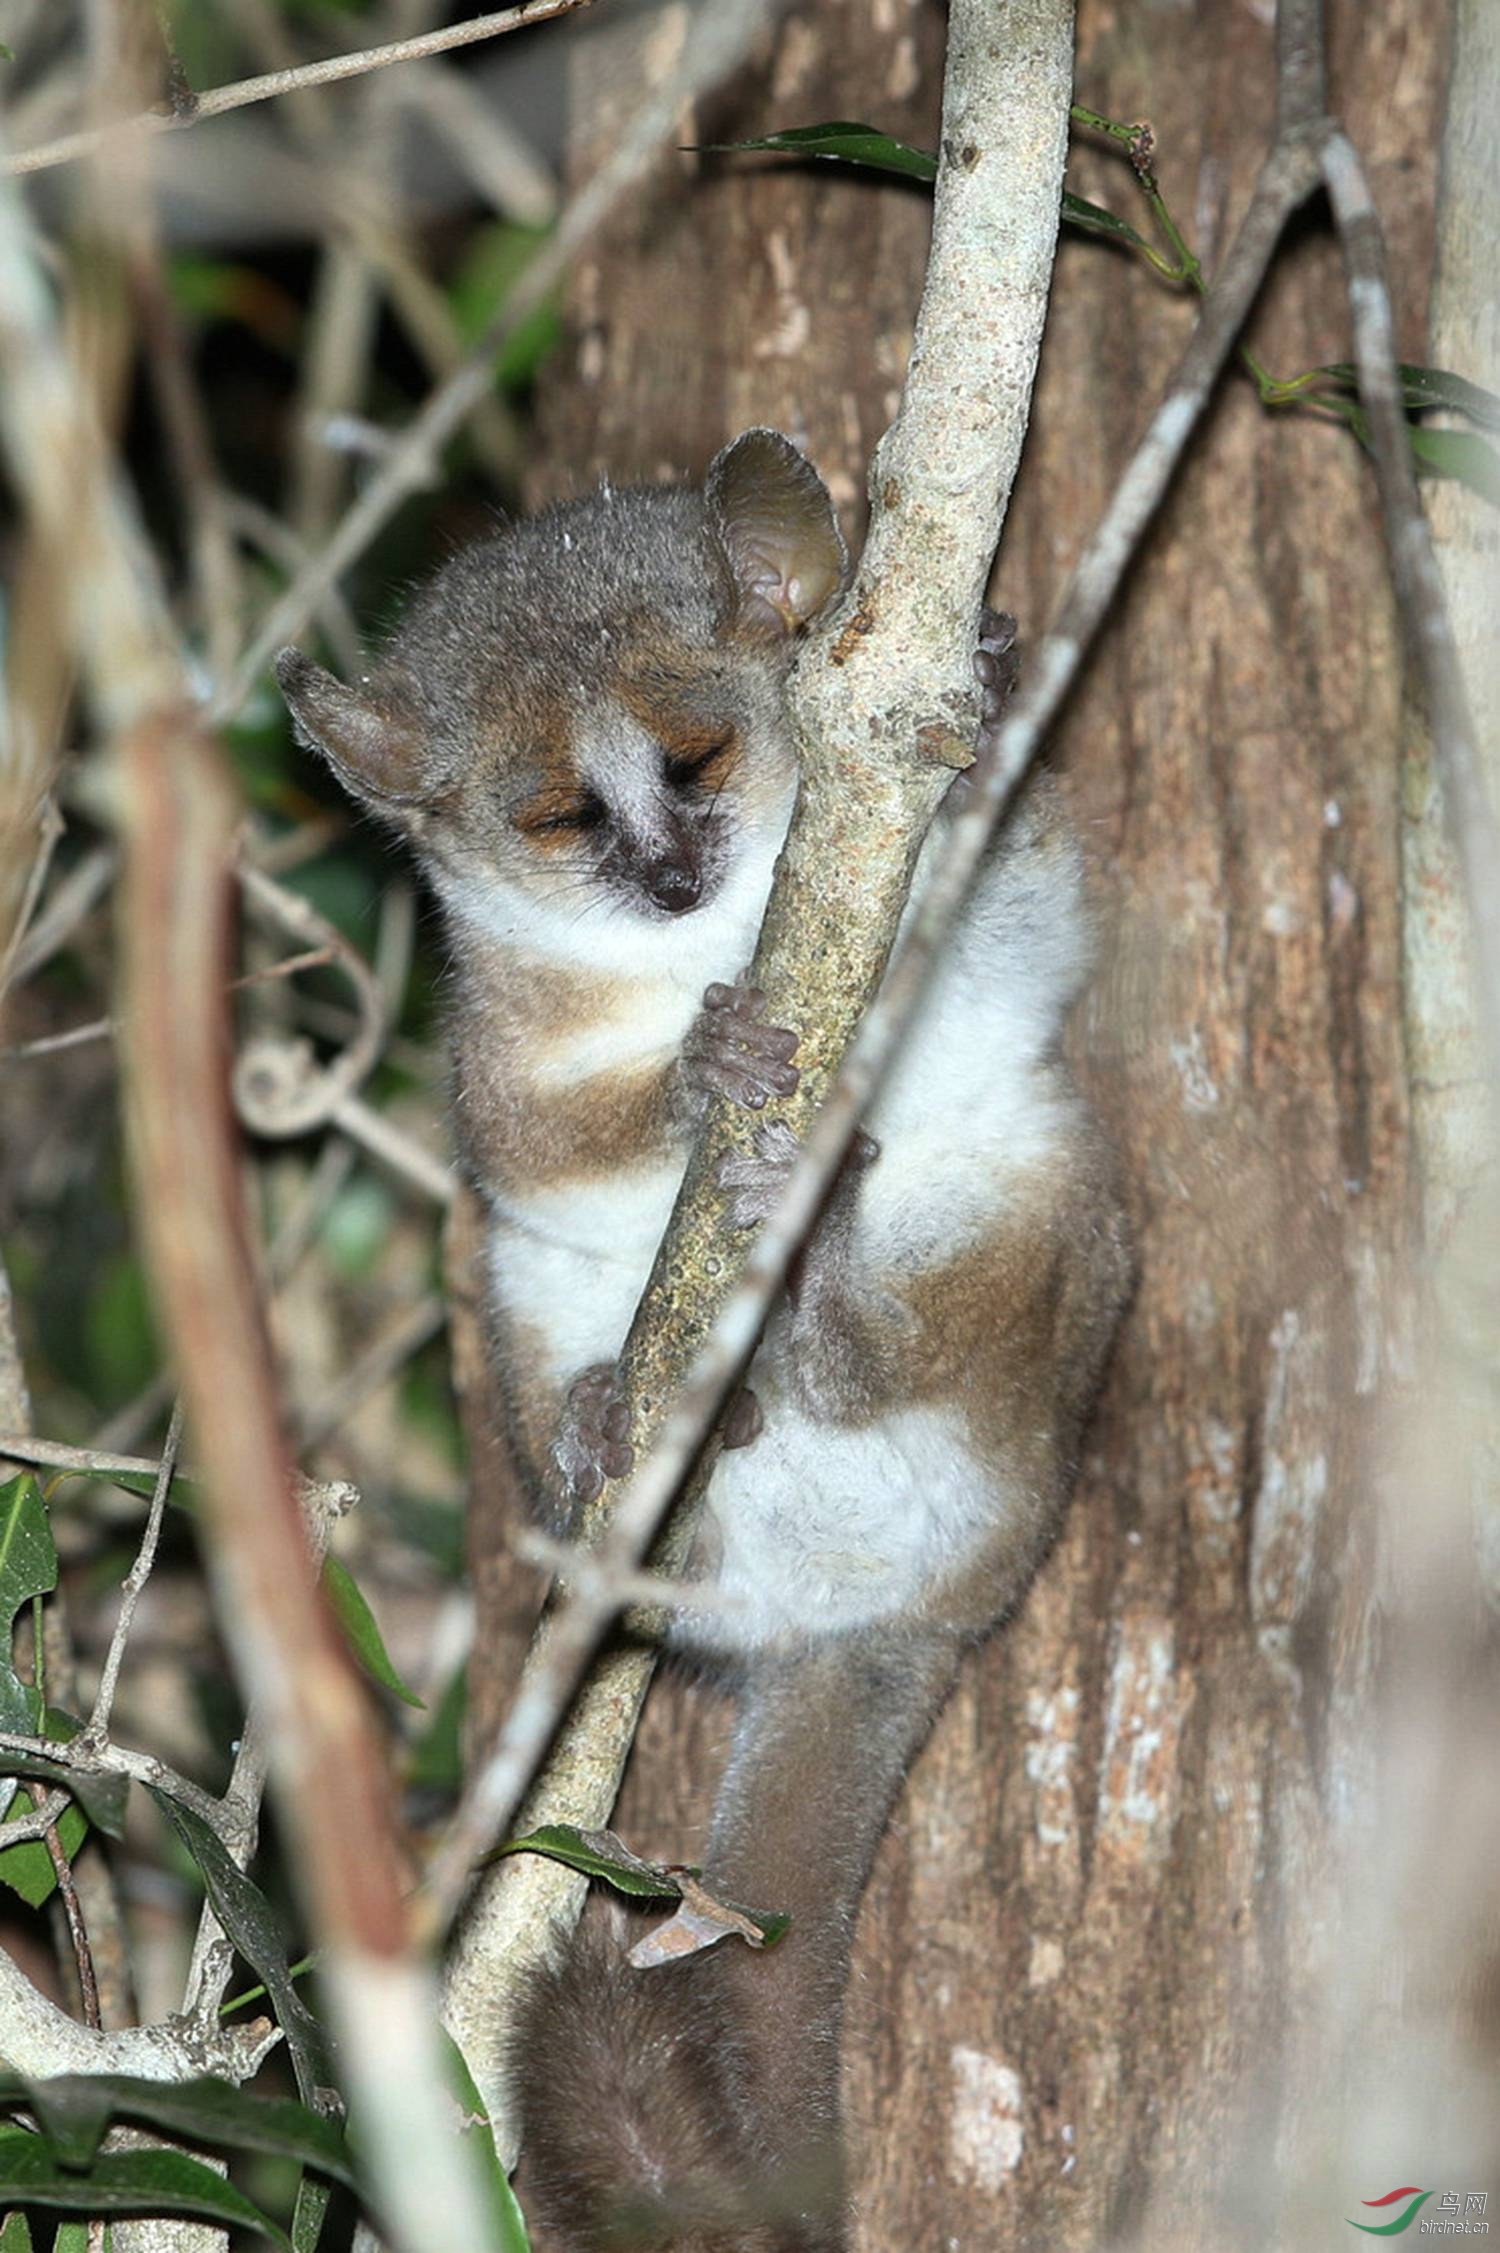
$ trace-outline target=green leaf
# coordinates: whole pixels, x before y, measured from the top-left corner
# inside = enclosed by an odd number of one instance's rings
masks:
[[[1500,456],[1478,433],[1428,429],[1414,422],[1407,425],[1415,470],[1419,473],[1451,478],[1463,483],[1493,505],[1500,506]],[[1357,399],[1313,395],[1313,402],[1341,417],[1367,451],[1371,445],[1370,423]]]
[[[1062,197],[1061,214],[1064,222],[1081,230],[1119,240],[1154,257],[1155,253],[1138,231],[1110,211],[1065,190]]]
[[[291,2228],[293,2253],[316,2253],[324,2221],[331,2198],[331,2185],[319,2178],[305,2172],[299,2180]]]
[[[23,2212],[13,2212],[6,2216],[0,2227],[0,2253],[33,2253],[33,2243],[29,2224]]]
[[[0,2204],[23,2204],[92,2215],[131,2214],[182,2215],[256,2230],[290,2253],[290,2240],[270,2217],[207,2164],[176,2151],[156,2150],[101,2155],[87,2173],[66,2168],[48,2137],[14,2129],[0,2132]]]
[[[1474,432],[1464,432],[1410,425],[1410,442],[1419,472],[1459,481],[1491,504],[1500,507],[1500,456],[1485,438]]]
[[[409,1688],[391,1661],[370,1607],[350,1572],[339,1559],[330,1554],[324,1561],[323,1586],[353,1652],[367,1673],[409,1706],[424,1711],[423,1701]]]
[[[125,1469],[101,1469],[70,1467],[49,1468],[47,1474],[50,1485],[66,1479],[95,1480],[112,1485],[141,1498],[150,1499],[154,1495],[156,1480],[155,1473]],[[167,1500],[173,1505],[188,1509],[196,1507],[197,1481],[180,1473],[174,1475],[169,1485]]]
[[[236,1865],[219,1837],[195,1811],[178,1802],[159,1786],[149,1786],[150,1796],[174,1829],[202,1873],[211,1905],[233,1943],[263,1980],[284,2035],[303,2102],[315,2107],[319,2089],[333,2085],[334,2079],[321,2029],[296,1992],[289,1969],[286,1945],[276,1913],[259,1889]]]
[[[50,1854],[43,1840],[31,1840],[14,1844],[0,1852],[0,1880],[33,1907],[41,1907],[55,1890],[57,1879]],[[64,1853],[71,1861],[87,1834],[88,1821],[75,1803],[64,1810],[55,1827]],[[8,1812],[16,1818],[34,1812],[38,1800],[29,1790],[16,1790]]]
[[[937,156],[905,143],[869,125],[853,121],[834,121],[787,130],[732,144],[707,144],[707,153],[772,152],[853,164],[929,183],[937,176]]]
[[[1459,413],[1486,428],[1500,431],[1500,397],[1453,372],[1403,362],[1398,368],[1404,405],[1413,412],[1442,407]],[[1351,362],[1323,366],[1315,372],[1351,390],[1357,389],[1357,370]]]
[[[255,2095],[213,2076],[168,2084],[125,2075],[68,2075],[37,2079],[0,2071],[0,2105],[24,2104],[33,2110],[65,2166],[85,2170],[93,2164],[106,2128],[117,2117],[143,2122],[171,2136],[224,2148],[273,2154],[312,2167],[352,2188],[357,2187],[352,2159],[340,2127],[332,2120],[293,2099]]]
[[[602,1879],[629,1896],[649,1899],[679,1899],[681,1886],[665,1869],[636,1856],[609,1830],[584,1830],[572,1824],[553,1824],[501,1845],[487,1860],[522,1852],[537,1852],[592,1877]]]
[[[490,2203],[498,2253],[530,2253],[530,2241],[525,2219],[495,2147],[491,2122],[462,2052],[445,2030],[440,2029],[440,2039],[447,2058],[449,2087],[463,2113],[462,2139],[476,2158]]]
[[[0,1486],[0,1731],[34,1734],[35,1693],[17,1677],[11,1660],[16,1617],[22,1606],[56,1587],[58,1562],[45,1506],[35,1475],[27,1471]]]

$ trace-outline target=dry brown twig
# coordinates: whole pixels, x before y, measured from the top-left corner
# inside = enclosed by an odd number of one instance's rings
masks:
[[[53,1826],[42,1835],[53,1868],[58,1895],[62,1903],[78,1978],[85,2025],[94,2032],[102,2031],[99,1992],[90,1943],[70,1862],[57,1831]]]

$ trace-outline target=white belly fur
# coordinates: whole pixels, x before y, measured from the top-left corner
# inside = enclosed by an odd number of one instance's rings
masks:
[[[908,1609],[936,1574],[957,1563],[1012,1507],[1011,1498],[971,1451],[960,1410],[940,1405],[905,1408],[861,1429],[815,1422],[778,1392],[772,1372],[758,1359],[748,1374],[765,1407],[765,1428],[752,1446],[722,1456],[705,1497],[705,1549],[720,1551],[723,1606],[680,1621],[682,1639],[719,1651],[763,1646],[786,1634],[833,1633]],[[1031,1171],[1068,1129],[1072,1101],[1058,1090],[1045,1056],[1084,963],[1076,902],[1053,901],[1055,916],[1013,930],[982,890],[929,992],[925,1007],[869,1117],[882,1153],[862,1185],[855,1257],[868,1283],[950,1258],[974,1240],[1004,1202],[1007,1182]],[[670,1211],[680,1175],[670,1168],[528,1199],[524,1211],[496,1202],[490,1252],[496,1294],[547,1339],[549,1374],[560,1389],[585,1366],[618,1355]],[[728,961],[702,964],[701,976],[734,974]],[[1059,873],[1064,890],[1077,883],[1071,867]]]

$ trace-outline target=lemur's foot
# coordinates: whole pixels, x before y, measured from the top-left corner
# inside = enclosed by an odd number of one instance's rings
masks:
[[[688,1085],[700,1091],[723,1094],[744,1107],[759,1111],[772,1096],[793,1093],[801,1075],[791,1060],[799,1041],[796,1032],[764,1023],[765,995],[758,987],[714,983],[706,989],[703,1008],[689,1032],[681,1055],[681,1068]]]
[[[979,642],[971,663],[981,690],[981,715],[978,754],[983,757],[1003,719],[1020,673],[1020,654],[1016,644],[1017,622],[1011,614],[998,612],[986,606],[981,613]]]
[[[764,1416],[758,1396],[749,1387],[742,1387],[732,1398],[720,1425],[720,1438],[723,1449],[740,1449],[751,1445],[764,1428]]]
[[[1013,617],[985,606],[981,612],[979,641],[971,663],[981,694],[981,710],[973,765],[956,776],[946,801],[957,812],[972,792],[976,775],[994,754],[998,735],[1019,675],[1021,659],[1016,645],[1017,625]]]
[[[802,1148],[800,1139],[784,1121],[771,1120],[757,1129],[752,1150],[732,1152],[721,1161],[716,1173],[719,1186],[734,1192],[728,1216],[733,1226],[749,1228],[763,1222],[775,1206]],[[879,1154],[879,1144],[861,1130],[856,1130],[834,1188],[866,1169]]]
[[[626,1477],[634,1467],[635,1452],[629,1438],[629,1407],[620,1389],[618,1365],[609,1362],[593,1365],[577,1377],[568,1388],[562,1419],[553,1447],[553,1456],[561,1475],[566,1500],[575,1504],[590,1502],[601,1492],[605,1480]]]

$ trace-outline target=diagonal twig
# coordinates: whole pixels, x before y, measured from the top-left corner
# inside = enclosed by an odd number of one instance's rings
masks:
[[[150,137],[182,129],[265,100],[362,76],[370,72],[460,48],[588,7],[595,0],[529,0],[529,4],[499,10],[412,38],[267,73],[198,94],[191,107],[147,111],[114,124],[74,132],[5,158],[0,170],[16,174],[32,173],[89,155],[113,139]]]
[[[122,1587],[120,1609],[103,1666],[93,1707],[82,1739],[95,1747],[106,1739],[121,1665],[140,1597],[154,1565],[168,1495],[177,1460],[182,1430],[181,1403],[173,1408],[149,1506],[147,1522],[135,1562]]]

